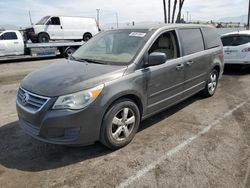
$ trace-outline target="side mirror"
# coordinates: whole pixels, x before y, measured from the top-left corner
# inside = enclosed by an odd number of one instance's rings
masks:
[[[150,54],[149,53],[148,60],[148,66],[152,66],[159,65],[165,63],[167,59],[167,55],[164,53],[158,52],[154,52]]]

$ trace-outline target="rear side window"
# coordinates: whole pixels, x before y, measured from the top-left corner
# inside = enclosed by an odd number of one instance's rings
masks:
[[[206,49],[210,49],[216,47],[221,46],[221,40],[218,33],[217,33],[216,29],[208,27],[204,27],[203,29],[202,27],[202,31],[205,43],[205,47]]]
[[[17,38],[17,36],[15,32],[7,32],[3,34],[1,38],[1,39],[6,40],[16,40]]]
[[[245,44],[250,42],[250,36],[244,35],[230,35],[232,36],[228,36],[222,37],[222,40],[223,46],[237,46]]]
[[[184,52],[184,55],[187,55],[202,51],[204,50],[204,46],[203,39],[201,32],[201,30],[197,28],[198,29],[194,28],[195,29],[181,29],[179,30],[179,34],[181,39],[183,52]]]

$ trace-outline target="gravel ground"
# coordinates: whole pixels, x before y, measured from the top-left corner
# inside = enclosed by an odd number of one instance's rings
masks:
[[[34,140],[19,128],[15,108],[15,95],[21,79],[30,72],[60,59],[38,61],[4,64],[0,64],[0,187],[101,187],[207,187],[250,187],[250,69],[239,69],[231,68],[226,70],[216,93],[213,97],[204,99],[197,95],[188,99],[180,104],[150,118],[141,123],[141,127],[134,140],[126,147],[116,151],[112,151],[97,143],[91,146],[74,148],[47,144]]]

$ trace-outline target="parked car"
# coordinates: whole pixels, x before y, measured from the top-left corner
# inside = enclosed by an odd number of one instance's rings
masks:
[[[225,60],[225,64],[233,64],[246,65],[250,65],[250,32],[249,30],[247,31],[242,31],[229,33],[225,34],[221,37],[224,48]]]
[[[81,40],[86,41],[88,40],[99,32],[99,28],[95,19],[91,18],[76,17],[56,16],[46,16],[43,18],[37,23],[30,28],[26,28],[27,37],[33,41],[31,42],[38,42],[40,43],[45,42],[49,42],[49,40],[62,40],[60,39],[69,40]]]
[[[16,101],[20,125],[23,130],[35,138],[42,141],[56,144],[75,145],[82,145],[91,144],[99,140],[109,148],[116,149],[124,146],[130,142],[135,135],[142,120],[151,116],[184,100],[201,91],[207,98],[214,94],[223,71],[223,50],[220,38],[213,27],[194,25],[164,25],[162,26],[129,28],[107,31],[99,34],[84,44],[72,55],[70,60],[63,60],[30,74],[21,82]]]

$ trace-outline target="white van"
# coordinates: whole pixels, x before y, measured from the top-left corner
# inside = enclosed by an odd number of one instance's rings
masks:
[[[99,28],[95,19],[91,18],[76,17],[54,16],[45,16],[37,23],[31,28],[26,29],[27,38],[32,40],[32,42],[38,42],[40,43],[45,42],[49,42],[49,40],[81,40],[86,41],[88,40],[99,32]]]

